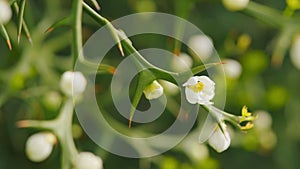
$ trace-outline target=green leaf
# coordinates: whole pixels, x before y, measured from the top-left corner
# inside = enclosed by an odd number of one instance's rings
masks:
[[[66,26],[70,25],[71,21],[71,20],[70,16],[63,18],[57,21],[48,28],[45,32],[48,33],[59,27]]]
[[[27,38],[30,43],[32,43],[32,41],[30,33],[25,20],[23,20],[22,24]],[[13,0],[11,3],[16,14],[19,14],[19,6],[15,0]]]
[[[18,43],[20,42],[20,38],[23,24],[24,11],[25,11],[26,0],[21,0],[20,3],[20,9],[18,15],[18,35],[17,33],[18,39]]]
[[[1,35],[6,39],[6,42],[10,50],[12,50],[12,47],[11,43],[10,38],[6,30],[6,29],[3,24],[1,24],[0,31]]]
[[[285,25],[288,20],[288,18],[284,17],[280,12],[272,8],[250,1],[246,8],[243,12],[251,16],[268,24],[277,28],[281,28]]]

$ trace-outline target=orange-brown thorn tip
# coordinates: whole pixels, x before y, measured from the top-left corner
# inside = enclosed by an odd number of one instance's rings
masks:
[[[53,27],[49,27],[45,32],[46,33],[52,32],[54,29]]]
[[[118,47],[120,52],[123,57],[125,56],[121,43],[118,43]]]
[[[9,39],[7,39],[6,42],[10,50],[12,50],[12,45]]]
[[[109,73],[114,74],[116,73],[116,68],[114,67],[110,67],[108,70]]]
[[[130,117],[128,125],[128,128],[131,128],[132,122],[132,117]]]
[[[24,128],[28,127],[28,121],[27,120],[24,120],[16,122],[16,126],[19,128]]]
[[[32,40],[30,36],[27,37],[30,44],[32,45],[33,44]]]
[[[179,56],[180,52],[178,49],[174,49],[173,53],[175,56]]]

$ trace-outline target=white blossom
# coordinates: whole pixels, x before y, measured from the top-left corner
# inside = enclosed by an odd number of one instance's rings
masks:
[[[87,83],[87,81],[81,72],[76,72],[68,71],[64,73],[61,78],[60,85],[61,89],[66,95],[70,97],[73,96],[75,97],[81,95],[85,90]]]
[[[82,152],[80,153],[79,153],[75,161],[74,162],[74,169],[102,169],[103,167],[103,162],[101,158],[97,156],[90,152]]]
[[[215,94],[215,84],[209,77],[205,76],[196,76],[192,77],[185,83],[182,85],[185,87],[185,91],[186,97],[189,103],[194,104],[199,103],[197,104],[208,105],[214,104],[209,100],[212,100]]]
[[[163,88],[156,80],[154,81],[149,85],[145,88],[143,92],[145,96],[148,100],[156,99],[163,95]]]
[[[38,133],[33,135],[29,137],[26,143],[26,154],[29,159],[34,162],[40,162],[48,158],[52,151],[53,147],[53,146],[56,142],[57,141],[55,135],[49,132],[41,132],[43,133]]]
[[[195,35],[191,37],[188,42],[188,47],[192,50],[191,52],[195,54],[197,56],[203,61],[207,60],[212,54],[214,48],[213,43],[211,38],[205,35]]]
[[[223,4],[228,10],[235,11],[244,10],[242,9],[246,8],[249,2],[249,0],[222,0]]]
[[[226,128],[226,124],[223,122],[220,123],[220,124],[222,127],[222,129],[217,125],[211,136],[209,137],[208,142],[211,147],[215,149],[219,153],[224,151],[229,148],[231,140],[229,133]]]
[[[0,24],[5,24],[10,21],[10,20],[12,16],[12,11],[10,6],[8,2],[9,1],[4,0],[0,0]]]

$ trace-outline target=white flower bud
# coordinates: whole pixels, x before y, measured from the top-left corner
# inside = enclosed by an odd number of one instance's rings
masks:
[[[143,92],[144,92],[145,96],[148,100],[156,99],[163,95],[163,88],[156,80],[151,83],[153,84],[151,84],[145,88]]]
[[[29,159],[34,162],[40,162],[48,158],[52,151],[54,143],[55,145],[57,141],[55,135],[49,132],[42,132],[33,135],[29,137],[26,143],[26,154]]]
[[[265,131],[270,129],[272,125],[272,118],[270,114],[268,112],[264,111],[258,111],[254,113],[257,115],[257,119],[254,120],[254,125],[257,130],[261,131]]]
[[[203,61],[204,61],[210,57],[213,52],[214,46],[211,38],[205,35],[195,35],[190,38],[188,42],[188,47],[192,50],[191,52],[195,54],[197,56]]]
[[[222,0],[223,4],[225,7],[226,8],[231,11],[237,11],[242,10],[247,7],[247,6],[249,2],[249,0]]]
[[[0,24],[5,24],[10,21],[10,20],[12,16],[12,12],[11,8],[9,4],[6,0],[0,0]]]
[[[191,77],[187,82],[182,85],[185,87],[186,87],[185,90],[186,97],[189,103],[194,104],[198,103],[199,104],[205,105],[209,105],[213,103],[209,100],[213,99],[213,98],[215,94],[215,84],[209,77],[205,76],[193,76],[195,77]]]
[[[241,64],[237,61],[232,59],[228,59],[224,60],[225,64],[222,66],[224,66],[224,70],[227,77],[234,79],[239,77],[240,76],[242,72],[242,68]]]
[[[101,158],[97,156],[96,157],[93,153],[87,152],[81,152],[79,154],[74,162],[74,169],[102,169],[103,167],[103,162]]]
[[[225,151],[230,145],[231,139],[229,133],[226,129],[226,127],[225,123],[221,123],[222,126],[223,124],[223,132],[219,126],[217,126],[212,134],[208,140],[209,145],[213,148],[219,153]]]
[[[188,70],[192,67],[193,63],[193,60],[192,59],[188,54],[184,53],[180,53],[179,56],[174,56],[171,62],[171,67],[174,71],[179,72],[183,72]]]
[[[296,68],[300,69],[300,35],[298,35],[295,39],[292,45],[290,50],[290,54],[291,60],[293,64]]]
[[[61,90],[68,96],[75,96],[73,97],[79,96],[84,92],[87,84],[87,81],[81,72],[75,72],[67,71],[62,75],[60,83]]]

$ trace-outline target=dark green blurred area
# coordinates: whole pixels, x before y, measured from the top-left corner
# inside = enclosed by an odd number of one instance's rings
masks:
[[[276,145],[272,149],[266,150],[257,145],[252,148],[247,147],[251,143],[236,147],[232,146],[226,151],[220,154],[209,148],[211,159],[200,165],[193,163],[184,153],[170,150],[159,157],[141,160],[125,158],[106,153],[91,141],[85,134],[76,141],[78,149],[93,151],[101,155],[105,153],[104,162],[104,168],[109,169],[121,168],[126,169],[138,169],[145,160],[153,161],[157,158],[162,159],[150,164],[151,168],[173,169],[177,168],[188,169],[196,168],[213,169],[219,168],[224,169],[300,169],[300,114],[299,110],[300,96],[300,71],[293,66],[290,60],[289,53],[286,53],[283,64],[279,67],[271,66],[272,42],[280,31],[268,25],[239,12],[231,12],[225,9],[220,0],[197,0],[187,20],[199,27],[203,32],[212,38],[220,57],[235,59],[241,63],[243,70],[241,78],[232,80],[228,79],[227,85],[227,98],[225,110],[239,114],[241,106],[247,105],[251,111],[260,110],[268,111],[273,119],[272,128],[277,137]],[[46,35],[45,30],[54,22],[68,15],[71,8],[71,2],[57,0],[35,1],[31,0],[27,2],[25,17],[33,37],[33,48],[23,35],[19,46],[16,42],[16,15],[7,26],[8,31],[11,35],[13,47],[13,51],[9,51],[3,38],[0,38],[0,72],[13,72],[22,58],[28,55],[38,56],[41,61],[45,55],[59,59],[46,59],[45,63],[51,65],[47,68],[52,69],[52,74],[43,77],[47,71],[37,65],[27,69],[19,75],[15,73],[8,80],[0,79],[0,93],[7,93],[6,98],[0,108],[0,169],[14,169],[21,168],[25,169],[42,168],[57,169],[60,165],[60,148],[57,144],[49,159],[41,163],[32,163],[26,157],[24,150],[26,140],[28,136],[37,131],[32,129],[17,129],[15,123],[22,119],[50,119],[55,117],[58,112],[59,106],[55,108],[46,107],[43,101],[44,91],[53,90],[59,91],[58,80],[61,73],[66,70],[71,69],[70,46],[71,42],[70,29],[66,27],[59,28]],[[175,14],[174,7],[176,0],[100,0],[101,8],[100,14],[110,20],[134,13],[146,11],[154,11]],[[173,44],[164,38],[146,35],[131,38],[137,49],[152,47],[171,49]],[[237,51],[229,44],[236,41],[241,34],[248,34],[251,38],[251,43],[248,49],[242,52]],[[85,40],[94,32],[100,28],[88,15],[83,15],[83,36]],[[257,2],[281,11],[285,10],[285,0],[258,0]],[[105,59],[106,63],[116,66],[120,61],[118,50],[114,49],[108,54],[112,59]],[[99,75],[98,79],[104,91],[111,79],[111,75]],[[50,85],[33,96],[27,96],[29,88]],[[100,91],[99,99],[106,96],[103,91]],[[54,46],[57,50],[48,50],[47,46]],[[105,107],[109,107],[111,99],[107,99]]]

